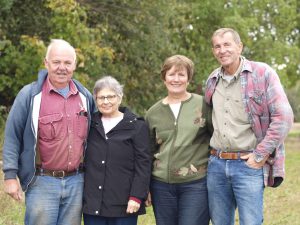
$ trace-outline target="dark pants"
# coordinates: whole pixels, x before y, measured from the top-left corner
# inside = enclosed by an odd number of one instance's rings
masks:
[[[136,225],[137,223],[137,216],[123,217],[108,217],[96,216],[85,214],[83,214],[84,222],[85,225]]]
[[[185,183],[175,184],[170,184],[154,180],[151,181],[151,194],[154,212],[157,225],[209,225],[209,211],[208,207],[207,186],[206,177],[199,180],[194,181]]]

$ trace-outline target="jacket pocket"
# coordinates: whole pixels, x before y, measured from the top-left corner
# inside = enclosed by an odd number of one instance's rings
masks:
[[[111,191],[108,193],[107,193],[110,197],[111,204],[114,205],[126,205],[129,199],[130,195],[131,183],[131,179],[125,176],[124,175],[122,179],[115,177],[113,183],[115,183],[115,187],[113,184],[111,187]]]
[[[39,118],[39,137],[44,140],[58,140],[62,139],[64,134],[63,129],[63,115],[58,113],[57,114],[53,114],[45,116]]]

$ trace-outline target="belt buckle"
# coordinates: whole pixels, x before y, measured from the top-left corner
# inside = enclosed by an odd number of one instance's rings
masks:
[[[64,170],[60,170],[58,171],[53,171],[52,174],[53,177],[61,178],[61,179],[65,177],[65,171]]]
[[[219,151],[218,156],[220,159],[223,159],[221,155],[222,153],[222,151]]]

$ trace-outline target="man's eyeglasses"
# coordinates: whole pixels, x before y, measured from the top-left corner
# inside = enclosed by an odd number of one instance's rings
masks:
[[[97,96],[96,98],[98,101],[103,102],[105,101],[105,99],[109,102],[111,102],[115,100],[117,96],[118,95],[109,95],[105,96]]]

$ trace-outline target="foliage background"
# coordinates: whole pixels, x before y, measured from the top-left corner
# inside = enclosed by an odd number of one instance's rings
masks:
[[[211,53],[210,38],[214,30],[221,27],[231,27],[239,31],[244,45],[244,55],[249,59],[266,62],[278,71],[284,86],[288,89],[295,85],[300,76],[300,40],[299,36],[300,24],[300,11],[299,0],[224,0],[216,1],[212,4],[210,0],[155,0],[151,1],[143,0],[105,0],[99,1],[80,0],[0,0],[0,105],[8,107],[13,103],[14,98],[22,86],[36,79],[37,71],[43,67],[43,59],[46,48],[52,38],[62,38],[70,42],[76,49],[78,55],[77,70],[75,76],[91,90],[95,81],[104,75],[114,75],[125,87],[125,104],[141,115],[156,101],[166,94],[159,76],[160,68],[165,58],[174,54],[183,54],[195,61],[196,71],[195,76],[190,86],[190,91],[201,91],[207,77],[212,70],[218,66]],[[298,107],[299,103],[297,99],[291,99],[295,102],[294,107]]]

